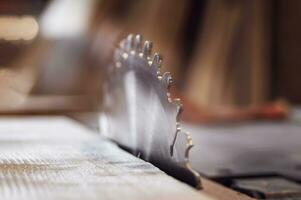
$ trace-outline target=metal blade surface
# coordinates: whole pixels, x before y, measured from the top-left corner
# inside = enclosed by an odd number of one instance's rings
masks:
[[[182,131],[178,120],[178,116],[181,110],[181,105],[178,99],[171,99],[168,91],[172,79],[170,73],[164,73],[162,76],[159,71],[162,59],[158,54],[151,55],[151,42],[146,41],[143,45],[140,34],[136,36],[130,35],[120,43],[120,47],[116,49],[115,53],[114,64],[111,69],[109,80],[106,88],[105,109],[105,115],[101,119],[106,121],[107,130],[104,132],[107,137],[116,142],[122,147],[143,159],[152,163],[167,173],[195,187],[200,188],[200,176],[190,167],[189,158],[189,151],[192,146],[192,141],[188,134]]]

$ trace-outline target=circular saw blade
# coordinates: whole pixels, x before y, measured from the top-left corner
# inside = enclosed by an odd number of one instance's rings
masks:
[[[110,70],[106,91],[105,104],[105,117],[107,130],[103,132],[107,137],[114,141],[124,148],[143,159],[150,162],[172,176],[189,184],[197,188],[201,187],[200,175],[190,167],[189,158],[189,151],[193,145],[190,136],[181,129],[178,119],[182,107],[179,99],[172,99],[169,94],[169,88],[172,81],[172,76],[167,72],[161,75],[160,70],[162,59],[158,53],[151,55],[152,43],[148,41],[142,42],[141,35],[129,35],[126,39],[122,40],[114,55],[114,62]]]

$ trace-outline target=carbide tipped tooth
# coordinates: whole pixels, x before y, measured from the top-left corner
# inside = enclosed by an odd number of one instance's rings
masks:
[[[178,98],[176,98],[172,100],[172,102],[177,108],[179,112],[182,108],[182,104],[180,99]]]
[[[192,142],[192,138],[189,135],[189,134],[181,130],[180,130],[176,132],[174,139],[170,148],[172,153],[171,156],[173,156],[175,160],[183,166],[187,166],[188,163],[189,165],[189,155],[190,151],[193,146]],[[177,150],[177,154],[176,155],[174,154],[175,150]]]
[[[193,146],[192,138],[188,133],[184,132],[185,135],[187,139],[186,147],[187,147],[185,151],[185,157],[187,161],[188,163],[189,161],[189,154],[192,147],[193,149],[194,144]]]
[[[134,38],[133,34],[129,34],[126,39],[125,46],[125,50],[131,52],[129,51],[133,50],[134,44]]]
[[[149,59],[150,55],[151,55],[152,47],[153,46],[152,42],[148,41],[145,41],[144,45],[143,46],[143,56],[145,59]]]
[[[166,72],[162,75],[161,80],[164,86],[168,89],[169,89],[171,84],[173,80],[170,72]]]
[[[156,68],[157,72],[157,74],[160,74],[160,70],[162,61],[162,56],[160,54],[156,53],[155,52],[152,62],[151,67]]]
[[[180,99],[178,98],[176,98],[172,100],[172,104],[175,106],[176,112],[175,110],[176,114],[176,120],[178,123],[180,115],[181,114],[183,105],[182,104]]]
[[[140,53],[142,49],[142,36],[138,34],[138,35],[135,36],[134,43],[134,48],[136,52]]]
[[[125,39],[123,40],[119,43],[120,48],[124,50],[126,49],[126,40]]]

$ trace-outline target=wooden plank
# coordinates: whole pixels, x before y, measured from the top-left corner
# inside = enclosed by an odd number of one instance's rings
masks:
[[[241,191],[245,191],[255,197],[262,199],[281,199],[291,197],[297,198],[301,198],[301,185],[296,182],[290,180],[282,177],[277,177],[273,176],[275,177],[257,177],[237,179],[234,180],[234,184],[233,186]]]
[[[0,199],[54,199],[58,200],[65,199],[125,199],[129,199],[133,200],[138,199],[170,199],[174,200],[179,199],[209,199],[206,194],[201,194],[192,188],[174,179],[150,164],[132,156],[119,148],[114,144],[102,138],[74,121],[64,117],[18,117],[4,118],[0,118]]]
[[[210,180],[203,178],[202,180],[203,188],[205,188],[201,191],[200,192],[202,195],[210,197],[210,199],[215,200],[256,200],[243,194],[230,189],[225,187]]]

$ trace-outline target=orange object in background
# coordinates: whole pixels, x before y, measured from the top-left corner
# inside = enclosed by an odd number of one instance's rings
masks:
[[[180,98],[184,108],[181,117],[182,120],[190,123],[207,124],[217,123],[232,122],[238,122],[254,120],[279,120],[286,119],[288,116],[289,106],[285,101],[281,100],[276,101],[272,102],[259,106],[242,107],[230,108],[226,108],[222,107],[217,109],[213,109],[208,107],[202,107],[198,106],[193,103],[178,91],[174,87],[171,91],[171,96]]]

